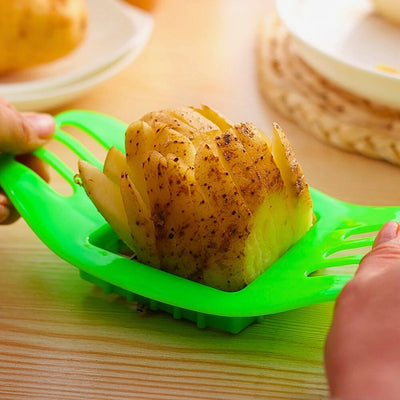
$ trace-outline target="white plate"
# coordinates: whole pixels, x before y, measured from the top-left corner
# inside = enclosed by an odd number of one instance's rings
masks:
[[[334,82],[354,93],[376,102],[400,109],[400,73],[391,73],[380,70],[377,65],[385,65],[400,70],[400,27],[388,22],[374,13],[371,2],[367,0],[277,0],[277,8],[280,18],[297,40],[297,46],[302,56],[309,65]]]
[[[49,89],[88,77],[110,65],[124,55],[138,49],[142,49],[149,37],[153,27],[152,19],[149,14],[145,12],[116,0],[86,0],[89,14],[89,27],[87,36],[82,44],[71,54],[57,61],[0,77],[0,95],[9,98],[18,94],[22,95],[31,94],[33,90],[43,91]]]
[[[11,102],[19,111],[47,111],[60,106],[76,98],[88,90],[93,88],[116,74],[132,62],[137,56],[140,49],[134,49],[101,70],[89,76],[85,76],[83,79],[74,81],[66,85],[47,88],[43,90],[36,90],[29,93],[8,95],[7,100]]]

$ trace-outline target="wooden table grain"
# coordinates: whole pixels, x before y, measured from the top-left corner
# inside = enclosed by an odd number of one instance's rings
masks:
[[[106,295],[91,284],[80,279],[76,269],[59,258],[44,246],[22,219],[13,225],[0,227],[0,399],[7,399],[204,399],[324,399],[328,394],[323,365],[324,340],[332,318],[333,303],[326,303],[265,317],[264,321],[249,327],[238,335],[199,329],[190,322],[174,320],[170,315],[159,312],[140,312],[131,304],[114,295]],[[278,121],[286,131],[303,166],[310,185],[340,199],[361,204],[399,205],[400,169],[385,163],[343,152],[320,142],[265,106],[258,89],[254,53],[256,32],[261,19],[275,10],[272,0],[159,0],[152,11],[155,23],[151,40],[138,58],[122,72],[69,104],[51,112],[56,113],[66,109],[87,109],[106,113],[127,122],[133,121],[148,111],[172,106],[210,104],[235,121],[252,121],[269,133],[272,121]],[[53,175],[52,184],[62,191],[66,186],[59,177]]]

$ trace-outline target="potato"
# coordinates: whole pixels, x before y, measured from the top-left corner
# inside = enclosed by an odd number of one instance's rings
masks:
[[[129,126],[126,132],[125,137],[126,160],[130,170],[130,176],[142,198],[148,206],[149,203],[143,171],[143,155],[152,150],[155,137],[155,132],[148,124],[142,121],[136,121]]]
[[[195,169],[195,177],[206,199],[215,212],[215,216],[217,220],[216,229],[211,229],[209,233],[213,241],[208,258],[205,262],[203,281],[213,287],[228,290],[235,290],[239,287],[243,287],[246,280],[245,276],[247,271],[244,264],[245,258],[244,246],[250,233],[250,225],[252,218],[252,214],[245,201],[238,187],[234,182],[230,173],[224,168],[219,156],[214,153],[209,145],[205,143],[197,150]]]
[[[191,140],[182,134],[172,129],[167,126],[163,126],[158,132],[156,136],[155,136],[153,148],[158,151],[165,156],[169,154],[173,154],[180,158],[188,165],[193,165],[194,163],[196,151],[194,146],[191,141]]]
[[[293,241],[295,242],[299,240],[309,228],[312,224],[314,220],[314,215],[312,209],[312,199],[305,178],[303,171],[294,154],[292,146],[281,128],[278,124],[273,123],[273,140],[272,144],[276,162],[281,172],[285,186],[288,198],[288,212],[291,216],[291,222],[294,234]]]
[[[198,229],[201,224],[199,211],[196,207],[193,189],[191,189],[194,182],[193,170],[180,158],[175,155],[170,153],[166,157],[165,179],[169,193],[167,206],[165,224],[168,228],[168,238],[173,239],[169,247],[174,246],[174,273],[189,279],[196,274],[201,280],[201,270],[207,253],[203,247],[206,243],[201,240],[199,236],[201,234]]]
[[[285,135],[278,125],[273,124],[273,141],[251,123],[233,124],[210,107],[202,106],[201,108],[185,107],[152,112],[130,125],[126,133],[126,161],[121,152],[110,149],[104,168],[104,176],[115,183],[121,170],[120,192],[131,235],[130,245],[140,261],[174,274],[226,291],[238,291],[252,282],[309,230],[313,222],[312,200],[302,170]],[[110,200],[96,198],[99,210],[108,211]],[[91,175],[91,179],[104,180]],[[119,217],[120,224],[127,224]],[[89,196],[94,197],[91,189]]]
[[[103,173],[115,183],[119,186],[121,178],[122,173],[128,171],[128,168],[125,155],[114,146],[109,149],[105,160],[103,169]]]
[[[232,128],[233,124],[231,123],[224,117],[215,110],[208,106],[202,104],[201,108],[190,107],[196,112],[197,112],[207,119],[211,121],[223,132],[224,132],[229,129]]]
[[[56,60],[68,54],[80,44],[86,35],[88,16],[84,0],[2,0],[0,4],[0,74],[22,69]]]
[[[196,130],[189,125],[182,121],[172,114],[166,111],[164,112],[152,112],[145,115],[140,120],[151,126],[154,131],[158,131],[160,129],[164,126],[167,126],[172,129],[182,134],[191,140],[196,137]]]
[[[166,177],[167,161],[163,155],[156,151],[152,151],[147,154],[143,164],[143,170],[146,184],[150,207],[150,213],[155,233],[156,246],[161,268],[168,270],[172,270],[178,267],[179,260],[176,254],[176,239],[174,233],[174,225],[171,216],[171,210],[169,206],[170,202],[170,194],[168,185],[168,181]],[[127,209],[135,206],[131,204],[126,203]]]
[[[133,249],[137,245],[132,241],[131,232],[128,223],[119,186],[98,169],[89,163],[81,160],[79,160],[79,174],[81,178],[84,189],[99,211],[121,239],[129,248]]]
[[[160,264],[159,257],[156,248],[156,241],[154,225],[148,208],[144,202],[132,181],[130,179],[127,172],[126,172],[121,175],[120,187],[120,192],[123,202],[130,231],[130,235],[129,242],[124,242],[135,252],[137,259],[144,263],[158,267]]]

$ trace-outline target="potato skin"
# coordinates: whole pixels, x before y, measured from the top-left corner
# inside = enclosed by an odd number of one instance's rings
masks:
[[[214,110],[206,106],[199,109],[185,107],[151,112],[129,126],[125,135],[126,159],[114,149],[110,150],[103,172],[111,178],[118,175],[115,171],[124,170],[119,186],[133,243],[130,247],[136,254],[139,261],[185,278],[226,291],[238,291],[254,280],[308,231],[313,221],[312,203],[302,170],[285,135],[278,125],[274,125],[274,138],[273,142],[251,123],[232,124]],[[106,209],[119,218],[107,218],[111,222],[121,223],[124,213],[112,207],[107,199],[96,198],[99,210]]]
[[[68,54],[80,44],[84,38],[87,30],[88,17],[84,0],[2,0],[0,4],[0,74],[23,69],[58,59]]]

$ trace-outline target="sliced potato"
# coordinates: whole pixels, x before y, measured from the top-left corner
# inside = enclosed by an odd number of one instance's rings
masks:
[[[126,159],[129,169],[130,178],[135,185],[145,203],[148,205],[148,199],[146,186],[143,173],[143,169],[144,155],[148,152],[153,149],[155,134],[154,130],[145,122],[139,120],[129,125],[125,135],[125,141]]]
[[[272,248],[266,251],[270,253],[270,258],[263,254],[263,248],[258,245],[250,245],[255,248],[247,253],[264,260],[264,265],[270,263],[281,254],[288,249],[293,242],[294,235],[292,225],[287,219],[290,218],[287,213],[288,207],[288,197],[283,178],[272,154],[272,145],[268,137],[251,123],[235,124],[235,131],[245,150],[248,157],[248,163],[246,167],[253,165],[264,184],[262,196],[264,205],[255,219],[257,225],[260,226],[261,231],[257,233],[257,229],[255,229],[253,237],[260,235],[263,237],[268,236]],[[268,213],[268,207],[272,212]]]
[[[235,124],[234,127],[239,137],[241,142],[245,145],[246,144],[251,148],[254,160],[258,163],[263,161],[264,157],[262,156],[265,154],[272,153],[272,145],[271,141],[267,135],[262,131],[257,128],[254,124],[247,122],[243,123]],[[268,153],[267,148],[269,151]]]
[[[123,204],[126,221],[118,220],[130,233],[131,245],[141,261],[175,274],[227,291],[240,290],[259,276],[309,229],[313,222],[312,201],[302,172],[284,133],[274,124],[273,142],[251,123],[232,124],[216,111],[203,105],[200,109],[190,108],[169,109],[146,114],[141,120],[130,125],[126,133],[126,160],[121,152],[111,149],[107,157],[101,179],[106,179],[116,198],[115,187],[120,186],[120,199],[112,200]],[[109,200],[98,200],[99,206],[109,216]]]
[[[187,137],[180,133],[164,125],[156,135],[154,142],[153,148],[165,156],[169,154],[173,154],[181,159],[186,165],[193,166],[194,164],[196,150],[191,141]]]
[[[183,107],[175,109],[169,110],[164,111],[174,116],[183,122],[191,127],[196,130],[196,136],[206,133],[219,130],[218,126],[208,119],[193,109],[188,107]]]
[[[168,154],[166,158],[167,163],[165,173],[165,178],[168,183],[169,195],[169,202],[168,207],[170,212],[166,218],[170,220],[167,224],[170,228],[175,239],[176,253],[178,260],[176,271],[178,275],[188,278],[196,274],[199,275],[207,262],[207,253],[203,247],[205,243],[198,240],[198,235],[199,227],[202,223],[198,208],[195,207],[192,187],[194,176],[190,173],[191,167],[185,164],[182,159],[173,154]]]
[[[146,155],[143,167],[149,201],[151,217],[154,225],[156,241],[157,251],[160,261],[161,268],[172,272],[180,267],[179,258],[176,251],[175,225],[171,213],[169,183],[166,175],[167,163],[166,157],[154,150]]]
[[[103,169],[103,173],[115,183],[119,186],[122,173],[124,172],[128,172],[128,168],[125,155],[115,147],[111,147],[108,152],[104,164]]]
[[[189,125],[185,123],[172,114],[165,111],[150,112],[140,119],[145,122],[149,125],[156,131],[158,129],[162,129],[162,126],[165,125],[174,130],[182,134],[191,140],[196,137],[196,130]]]
[[[233,180],[240,190],[246,204],[252,212],[255,212],[265,199],[267,193],[272,190],[276,190],[275,186],[284,184],[279,179],[279,170],[275,167],[273,173],[268,174],[263,180],[257,166],[257,160],[253,160],[240,140],[237,135],[235,129],[231,128],[220,135],[215,136],[214,140],[216,142],[220,158],[224,167],[230,174]],[[268,158],[268,153],[263,156]]]
[[[190,107],[194,110],[203,116],[210,121],[211,121],[223,132],[227,131],[228,130],[233,127],[233,124],[229,122],[226,118],[217,112],[217,111],[210,107],[202,104],[201,108]]]
[[[241,281],[239,287],[243,287],[248,283],[245,276],[247,270],[243,268],[245,252],[245,243],[249,233],[252,214],[228,171],[224,168],[220,159],[212,150],[208,144],[204,144],[197,150],[195,166],[195,177],[205,197],[211,206],[216,212],[217,223],[219,228],[214,234],[216,246],[209,256],[209,266],[204,272],[204,278],[206,282],[212,281],[213,286],[227,290],[237,290],[237,282]],[[221,282],[217,280],[222,276],[226,277]]]
[[[287,212],[291,217],[291,222],[293,226],[294,236],[294,242],[300,239],[308,230],[312,224],[314,219],[311,196],[305,178],[303,171],[295,156],[293,149],[283,131],[276,122],[273,126],[273,146],[276,162],[282,174],[289,200],[289,207]]]
[[[164,111],[178,118],[179,120],[188,125],[196,131],[196,134],[192,137],[190,139],[196,149],[203,143],[207,143],[215,149],[212,139],[214,135],[221,132],[218,126],[195,110],[191,108],[187,107],[182,107],[177,109],[171,110]]]
[[[99,211],[121,239],[130,249],[135,250],[135,244],[132,240],[127,218],[119,186],[97,168],[85,161],[79,159],[78,167],[80,176],[84,189]]]
[[[160,264],[159,258],[157,253],[155,231],[154,227],[148,207],[144,202],[134,184],[127,173],[121,175],[120,184],[120,192],[122,196],[124,209],[126,214],[127,220],[129,226],[132,243],[132,247],[139,261],[158,268]]]

